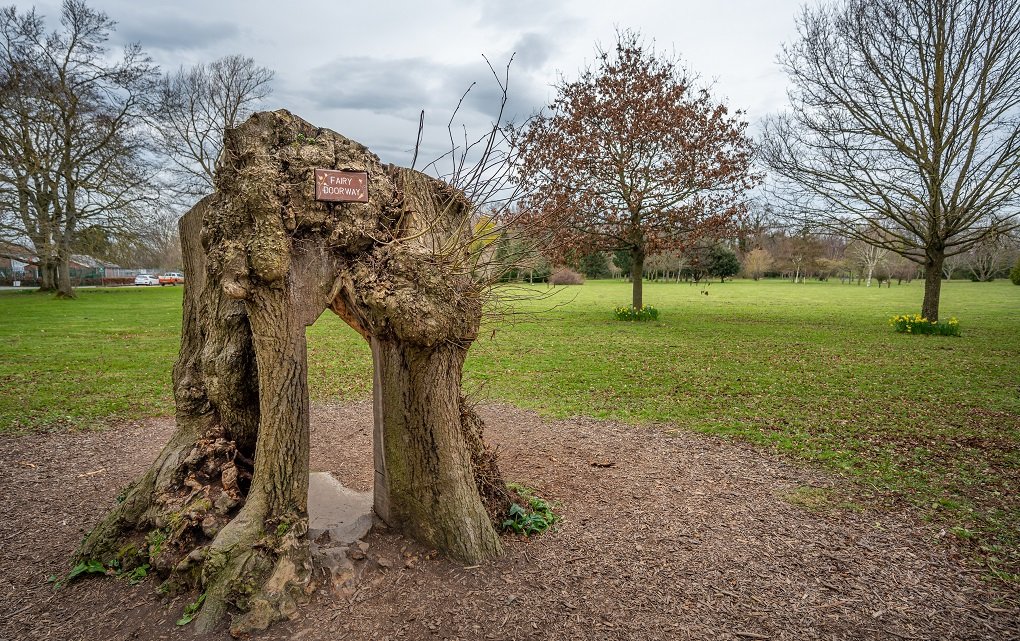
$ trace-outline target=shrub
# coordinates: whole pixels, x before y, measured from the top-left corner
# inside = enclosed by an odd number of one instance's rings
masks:
[[[958,319],[952,318],[948,321],[930,321],[918,314],[911,315],[898,315],[891,318],[890,323],[898,333],[943,335],[948,336],[961,336]]]
[[[571,269],[564,267],[556,269],[549,277],[548,281],[550,285],[582,285],[584,281],[583,275]]]
[[[1009,276],[1013,284],[1020,286],[1020,258],[1018,258],[1016,263],[1010,272]]]
[[[650,305],[647,305],[640,308],[636,308],[632,306],[618,307],[614,310],[617,320],[630,321],[641,321],[656,320],[659,314],[657,309]]]
[[[720,278],[720,282],[724,282],[725,278],[735,276],[739,271],[741,266],[739,260],[733,251],[723,246],[717,246],[712,248],[709,253],[707,269],[709,274]]]
[[[117,286],[134,285],[134,277],[106,277],[101,280],[102,286]]]
[[[509,483],[507,487],[512,493],[517,495],[527,507],[522,506],[518,501],[511,504],[506,518],[501,525],[501,530],[510,530],[519,535],[528,536],[545,532],[560,519],[553,511],[553,506],[545,500],[534,495],[533,490],[516,483]]]

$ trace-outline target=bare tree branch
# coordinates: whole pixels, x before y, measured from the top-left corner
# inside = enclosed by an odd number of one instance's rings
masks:
[[[213,191],[216,162],[221,150],[224,131],[235,127],[255,111],[270,93],[274,71],[257,65],[252,58],[234,54],[226,56],[208,64],[200,64],[190,68],[183,67],[161,79],[151,124],[156,135],[161,154],[168,162],[169,179],[167,185],[169,191],[190,206],[194,200]]]

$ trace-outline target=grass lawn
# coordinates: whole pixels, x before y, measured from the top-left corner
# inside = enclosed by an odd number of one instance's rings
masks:
[[[170,373],[179,348],[181,320],[182,287],[81,289],[77,300],[61,300],[31,291],[0,291],[0,431],[57,427],[62,425],[87,426],[110,419],[133,418],[172,413],[173,403]]]
[[[860,500],[878,503],[892,496],[912,502],[955,536],[972,541],[994,572],[1015,581],[1020,570],[1020,289],[1007,281],[988,283],[950,282],[943,286],[941,316],[960,318],[963,338],[899,335],[886,324],[891,315],[919,311],[923,284],[918,282],[880,289],[835,283],[737,282],[700,287],[683,284],[645,283],[645,302],[661,309],[659,322],[622,324],[611,317],[614,306],[629,303],[629,284],[617,281],[567,288],[552,298],[522,303],[510,325],[489,323],[467,362],[466,388],[478,400],[503,400],[553,416],[586,415],[736,436],[822,463],[860,482]],[[79,301],[62,301],[23,292],[0,292],[0,431],[78,425],[171,412],[170,372],[178,344],[181,288],[82,290]],[[329,313],[309,329],[310,383],[313,398],[346,400],[369,395],[371,363],[367,344]]]

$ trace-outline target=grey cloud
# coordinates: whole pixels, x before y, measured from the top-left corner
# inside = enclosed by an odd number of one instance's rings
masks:
[[[461,95],[468,91],[458,115],[473,120],[480,116],[489,121],[497,116],[503,91],[483,60],[479,58],[477,62],[449,65],[418,58],[395,60],[383,60],[365,57],[339,57],[311,71],[307,81],[299,88],[290,89],[294,94],[301,95],[321,109],[352,109],[383,113],[403,118],[418,119],[418,110],[425,109],[430,119],[446,119],[452,114]],[[514,64],[510,69],[510,93],[506,117],[524,117],[542,106],[546,95],[540,84]],[[505,61],[492,60],[498,74],[502,74]]]
[[[429,91],[429,79],[437,76],[440,72],[436,64],[419,58],[394,60],[383,60],[364,57],[338,57],[314,70],[309,76],[314,79],[307,82],[303,93],[319,107],[330,109],[363,109],[379,113],[391,113],[412,108],[425,108],[433,92]]]
[[[120,21],[114,38],[121,42],[140,42],[145,49],[171,51],[203,49],[212,44],[235,38],[242,32],[235,23],[220,21],[205,21],[179,16],[161,15],[163,16],[138,16],[134,19]]]
[[[303,80],[279,83],[274,97],[286,104],[306,103],[323,119],[316,122],[357,138],[387,160],[405,164],[410,162],[420,109],[425,109],[425,128],[419,160],[419,167],[449,150],[449,134],[446,128],[460,97],[471,87],[455,116],[453,126],[456,144],[461,144],[464,133],[472,140],[488,131],[498,114],[503,92],[483,59],[457,64],[445,64],[420,58],[385,60],[361,56],[340,56],[311,70]],[[503,118],[520,120],[541,107],[546,98],[542,85],[515,64],[511,68],[509,101]],[[383,128],[376,121],[369,136],[362,125],[372,121],[368,114],[387,119],[388,125]],[[506,60],[492,60],[501,74]]]
[[[514,62],[519,68],[530,71],[542,67],[551,57],[556,48],[552,37],[544,34],[536,33],[526,33],[521,36],[512,48],[515,55]]]
[[[530,77],[521,75],[517,77],[511,76],[507,101],[502,114],[503,120],[509,120],[520,121],[544,106],[544,95]],[[464,106],[493,121],[498,117],[502,98],[502,91],[491,76],[487,82],[480,82],[474,86],[465,98]]]
[[[209,15],[200,9],[189,9],[185,3],[175,3],[162,6],[143,3],[136,0],[94,0],[88,3],[94,9],[105,13],[117,24],[110,38],[110,43],[115,46],[139,42],[145,50],[177,51],[206,49],[210,44],[232,39],[242,33],[237,21],[210,19]],[[50,26],[55,28],[61,12],[60,0],[37,0],[35,6],[41,14],[45,16]]]
[[[502,89],[493,74],[482,60],[476,64],[466,64],[446,69],[442,80],[443,90],[440,95],[451,96],[460,96],[471,86],[471,90],[465,97],[462,109],[470,110],[482,116],[491,123],[498,117],[502,98]],[[522,120],[545,105],[547,92],[542,82],[520,65],[516,59],[510,66],[507,102],[503,114],[503,120]],[[507,82],[505,65],[509,58],[509,53],[501,59],[490,59],[501,82]],[[453,104],[447,107],[452,110]]]
[[[546,25],[563,20],[561,8],[545,0],[518,0],[514,3],[496,2],[482,0],[479,22],[486,26],[503,29],[514,28],[522,28],[538,25]]]

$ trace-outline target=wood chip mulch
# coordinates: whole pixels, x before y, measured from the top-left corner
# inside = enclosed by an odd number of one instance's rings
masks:
[[[374,530],[366,539],[370,567],[352,593],[320,589],[293,621],[280,624],[256,638],[337,641],[345,639],[715,639],[741,641],[760,639],[1020,639],[1020,589],[990,581],[930,525],[907,511],[810,510],[789,499],[800,489],[840,486],[839,480],[756,447],[688,433],[585,419],[550,421],[509,406],[491,405],[480,408],[490,442],[498,446],[503,473],[556,503],[563,519],[554,532],[527,541],[508,539],[505,557],[477,567],[462,567],[387,530]],[[173,430],[171,418],[126,424],[104,431],[0,437],[0,641],[61,640],[195,639],[193,632],[174,624],[188,598],[165,599],[156,594],[154,578],[132,587],[126,580],[89,579],[55,591],[46,577],[66,573],[73,549],[128,482],[143,471]],[[330,471],[350,487],[366,491],[371,481],[371,404],[316,406],[313,417],[312,470]]]

